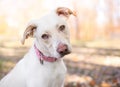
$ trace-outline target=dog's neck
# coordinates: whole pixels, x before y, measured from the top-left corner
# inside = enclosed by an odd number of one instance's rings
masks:
[[[57,58],[53,57],[46,56],[37,48],[35,44],[34,45],[35,52],[41,63],[42,65],[44,61],[50,62],[54,62],[57,61]]]

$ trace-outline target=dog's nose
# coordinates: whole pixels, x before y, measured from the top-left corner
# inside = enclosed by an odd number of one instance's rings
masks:
[[[61,56],[63,56],[70,53],[69,49],[68,51],[68,46],[65,44],[60,43],[58,46],[57,51]]]

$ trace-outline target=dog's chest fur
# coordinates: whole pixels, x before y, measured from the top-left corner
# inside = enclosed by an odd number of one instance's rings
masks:
[[[26,67],[29,67],[29,64],[31,68],[28,70],[29,74],[28,75],[29,79],[28,77],[28,84],[33,82],[35,82],[35,87],[38,87],[37,85],[39,85],[39,87],[56,87],[61,87],[61,84],[63,84],[64,79],[66,72],[66,68],[63,62],[63,60],[60,60],[52,63],[50,62],[45,62],[45,60],[43,64],[42,65],[36,55],[31,55],[35,57],[34,62],[32,59],[31,61],[35,63],[32,63],[32,66],[29,61],[28,63],[28,66]],[[35,51],[31,51],[33,52]],[[30,53],[32,54],[34,53]],[[27,58],[26,60],[28,60]]]
[[[43,65],[41,64],[40,63],[39,59],[37,57],[33,48],[31,48],[31,49],[24,57],[16,66],[1,82],[0,87],[61,87],[61,84],[63,84],[65,75],[66,73],[66,68],[63,62],[63,60],[60,60],[53,63],[46,62],[45,61]],[[16,74],[17,72],[17,76]]]
[[[66,73],[66,69],[63,63],[62,64],[62,60],[61,62],[54,64],[50,66],[49,64],[47,65],[43,64],[45,65],[40,65],[41,67],[40,66],[38,70],[37,68],[32,71],[31,72],[30,76],[31,76],[29,79],[30,83],[33,81],[33,77],[34,78],[37,80],[33,82],[36,82],[35,85],[35,87],[37,87],[37,84],[41,87],[44,87],[42,86],[47,87],[61,87],[61,84],[63,84],[64,78]],[[38,80],[40,82],[37,83]],[[31,78],[31,81],[30,79]]]

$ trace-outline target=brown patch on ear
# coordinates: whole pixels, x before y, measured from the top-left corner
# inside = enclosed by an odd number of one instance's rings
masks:
[[[76,13],[72,11],[68,8],[64,7],[60,7],[58,8],[57,8],[56,12],[58,15],[62,15],[68,18],[71,14],[72,15],[76,16]]]
[[[32,24],[28,26],[24,32],[23,37],[21,41],[22,44],[24,44],[26,38],[27,39],[29,37],[33,37],[34,31],[36,30],[37,26],[34,24]]]

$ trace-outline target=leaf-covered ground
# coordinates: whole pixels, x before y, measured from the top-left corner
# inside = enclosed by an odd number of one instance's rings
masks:
[[[66,76],[65,83],[65,87],[120,87],[120,50],[118,49],[101,48],[83,47],[77,46],[73,46],[73,51],[70,55],[66,56],[65,56],[64,60],[66,64],[68,71],[67,75]],[[0,79],[9,72],[22,57],[27,51],[28,51],[29,47],[23,46],[19,46],[19,47],[14,45],[10,46],[4,45],[5,44],[0,44]]]

